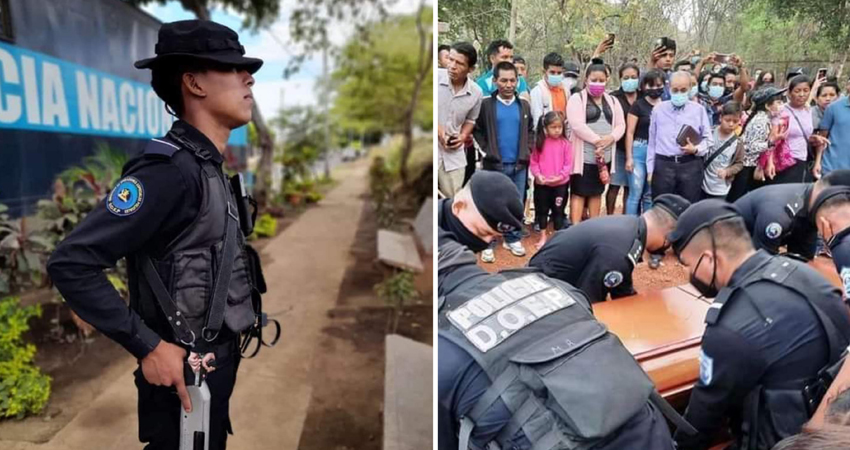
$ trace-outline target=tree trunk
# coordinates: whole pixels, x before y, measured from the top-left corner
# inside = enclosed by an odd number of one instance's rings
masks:
[[[422,24],[422,15],[424,7],[424,2],[420,2],[416,20],[416,25],[419,36],[420,43],[418,63],[418,70],[411,99],[408,107],[403,117],[403,142],[401,151],[400,176],[402,182],[404,186],[408,185],[409,177],[407,165],[413,147],[412,136],[413,121],[422,85],[426,76],[430,76],[431,72],[431,62],[433,51],[433,44]]]
[[[200,20],[211,20],[207,0],[181,0],[181,3],[184,9],[188,10],[194,13],[196,17]]]
[[[518,5],[517,6],[518,0],[511,0],[510,22],[509,31],[509,40],[512,44],[516,45],[516,29],[517,25]]]

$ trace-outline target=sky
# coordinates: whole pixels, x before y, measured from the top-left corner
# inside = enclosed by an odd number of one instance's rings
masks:
[[[291,58],[288,19],[295,4],[295,0],[281,0],[280,17],[266,30],[255,32],[241,28],[242,18],[233,11],[216,8],[211,11],[212,20],[225,25],[238,32],[241,44],[245,47],[246,56],[257,57],[264,60],[264,66],[255,74],[254,97],[265,119],[275,117],[281,107],[313,105],[318,103],[319,93],[314,91],[315,83],[322,73],[322,63],[320,54],[315,55],[303,64],[300,71],[284,81],[282,74],[287,62]],[[178,1],[170,1],[164,5],[149,3],[141,8],[162,22],[168,22],[195,18],[194,14],[182,8]],[[353,32],[353,28],[345,24],[336,24],[328,35],[333,45],[341,46]],[[407,14],[415,12],[419,4],[419,0],[396,0],[388,6],[391,14]],[[433,0],[425,0],[426,5],[433,5]]]

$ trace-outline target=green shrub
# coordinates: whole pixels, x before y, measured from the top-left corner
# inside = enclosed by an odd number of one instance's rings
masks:
[[[268,213],[263,213],[259,218],[256,223],[254,227],[254,234],[258,237],[271,237],[275,236],[277,229],[277,220]]]
[[[417,299],[419,294],[414,285],[414,274],[408,271],[400,271],[374,286],[375,291],[379,297],[383,299],[385,303],[393,308],[393,319],[392,332],[396,331],[401,313],[406,303]]]
[[[375,204],[377,219],[379,226],[387,228],[391,227],[396,221],[397,217],[394,197],[392,188],[394,183],[394,177],[389,169],[385,160],[381,157],[376,157],[372,162],[369,173],[370,179],[370,190],[372,198]]]
[[[28,414],[37,414],[43,409],[49,399],[51,381],[50,377],[42,373],[33,363],[36,347],[23,341],[22,336],[29,329],[28,322],[30,318],[41,315],[41,308],[37,305],[21,308],[17,297],[8,297],[0,300],[0,417],[14,417],[21,418]]]

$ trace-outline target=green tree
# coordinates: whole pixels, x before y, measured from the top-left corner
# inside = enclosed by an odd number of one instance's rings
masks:
[[[331,76],[337,86],[337,93],[332,112],[343,129],[353,129],[362,133],[379,130],[402,133],[404,137],[401,170],[402,181],[407,182],[406,162],[412,148],[412,129],[414,125],[432,128],[432,102],[431,49],[430,27],[432,12],[431,8],[421,8],[415,15],[394,17],[373,26],[370,31],[370,39],[366,43],[354,36],[342,49],[337,68]]]
[[[840,50],[845,52],[850,45],[850,2],[846,0],[808,0],[799,2],[782,0],[767,0],[767,4],[772,13],[783,19],[802,20],[811,20],[820,27],[819,33],[829,37],[829,41],[833,49]],[[756,3],[761,0],[749,0]]]
[[[280,132],[284,139],[284,143],[281,149],[281,154],[278,159],[283,165],[284,169],[283,180],[284,184],[294,182],[298,179],[305,180],[310,178],[310,165],[316,161],[326,149],[326,143],[323,125],[325,120],[324,114],[315,107],[311,106],[297,106],[281,110],[276,118],[271,120],[270,124]]]

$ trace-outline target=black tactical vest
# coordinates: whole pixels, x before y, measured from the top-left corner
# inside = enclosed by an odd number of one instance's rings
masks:
[[[256,317],[251,299],[253,286],[245,248],[245,238],[239,226],[234,195],[225,175],[210,160],[209,152],[170,132],[164,140],[150,140],[143,153],[172,157],[177,151],[188,151],[194,154],[201,168],[202,202],[194,222],[168,244],[164,252],[155,256],[145,253],[133,255],[131,267],[137,276],[131,278],[131,305],[146,322],[154,321],[161,325],[154,328],[163,336],[174,335],[174,340],[190,347],[211,344],[221,335],[234,337],[255,323]],[[230,242],[230,263],[225,262],[225,235]],[[216,291],[220,291],[216,308]],[[223,273],[229,268],[230,274]],[[162,326],[164,320],[168,326]]]
[[[821,386],[820,374],[814,374],[810,378],[769,385],[759,385],[748,394],[743,405],[739,450],[769,449],[784,438],[798,434],[817,408],[823,393],[828,386]],[[829,309],[823,304],[826,300],[819,295],[817,289],[827,282],[822,279],[813,279],[811,274],[799,269],[802,263],[783,256],[773,256],[759,267],[752,271],[739,285],[721,292],[707,313],[705,321],[708,326],[713,326],[722,318],[723,307],[736,291],[754,283],[763,281],[779,284],[794,291],[806,299],[819,321],[829,343],[829,361],[821,372],[829,370],[841,357],[848,344],[848,337],[826,313]],[[816,386],[821,393],[813,392]]]
[[[529,269],[502,271],[500,276],[485,276],[477,284],[446,295],[440,299],[439,334],[464,349],[486,372],[492,384],[460,424],[459,449],[469,448],[469,437],[475,424],[499,397],[514,415],[489,447],[507,449],[512,447],[511,439],[521,430],[535,449],[590,449],[622,426],[644,408],[654,392],[654,385],[619,339],[592,316],[583,293],[569,285]]]

